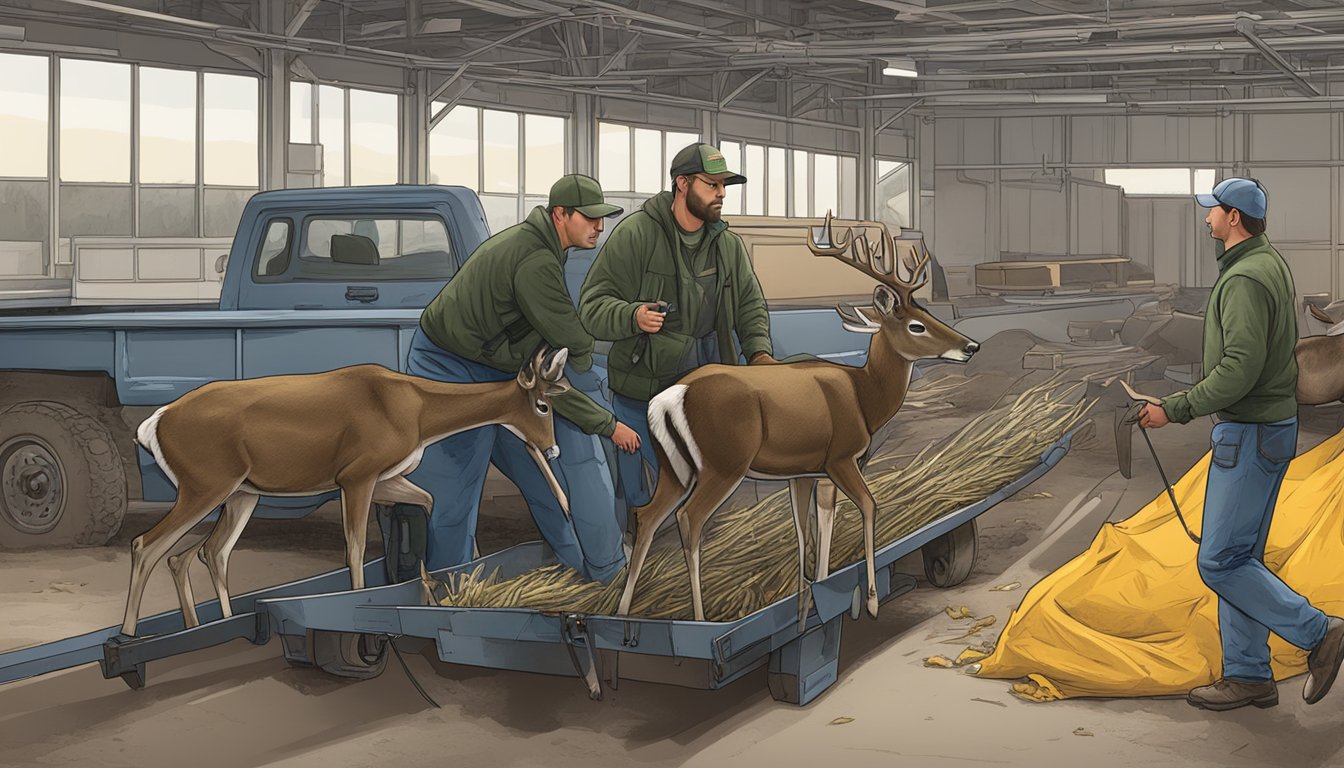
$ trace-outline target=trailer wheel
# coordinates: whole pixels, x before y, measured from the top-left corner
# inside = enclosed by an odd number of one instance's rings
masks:
[[[977,553],[977,534],[976,521],[972,519],[949,532],[938,537],[921,548],[926,576],[931,584],[940,588],[949,588],[959,585],[968,578],[973,568]]]
[[[313,664],[329,674],[340,677],[363,680],[376,677],[382,673],[386,665],[389,641],[386,636],[361,633],[350,633],[319,630],[308,630],[308,648]]]
[[[64,404],[46,401],[18,403],[0,413],[0,547],[13,548],[41,546],[102,546],[119,531],[127,508],[126,474],[121,455],[109,430],[100,422]]]

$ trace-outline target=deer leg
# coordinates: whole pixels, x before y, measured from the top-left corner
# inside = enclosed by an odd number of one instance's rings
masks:
[[[702,534],[706,523],[745,475],[746,468],[742,467],[742,472],[733,479],[729,477],[699,475],[695,485],[685,503],[677,510],[677,517],[690,576],[693,606],[696,621],[706,621],[702,597],[699,565]]]
[[[189,574],[191,559],[197,554],[205,540],[206,536],[201,536],[193,545],[178,553],[168,556],[168,564],[174,580],[186,628],[191,628],[199,625],[199,620],[195,608],[195,602]]]
[[[628,615],[632,605],[635,586],[643,564],[656,533],[661,524],[673,511],[684,496],[687,488],[675,477],[675,472],[661,472],[652,498],[648,504],[631,510],[636,522],[636,534],[628,565],[626,584],[617,611],[617,615]]]
[[[341,480],[343,521],[346,544],[347,563],[350,570],[352,589],[364,589],[363,559],[366,543],[367,525],[375,487],[377,483],[376,474],[352,479]]]
[[[203,484],[199,487],[183,479],[178,491],[177,499],[169,513],[152,528],[134,540],[131,547],[131,574],[126,611],[122,629],[124,635],[131,636],[135,634],[143,594],[150,573],[181,538],[231,494],[233,488],[216,486],[212,488]]]
[[[798,546],[798,585],[799,595],[798,608],[799,630],[805,629],[807,613],[810,607],[810,592],[805,574],[805,526],[812,492],[815,482],[806,478],[794,478],[789,480],[790,498],[793,510]]]
[[[432,508],[433,500],[431,494],[402,475],[379,481],[373,492],[373,503],[403,503],[421,507],[429,513]]]
[[[859,508],[863,517],[865,553],[868,584],[866,607],[871,616],[876,617],[878,612],[878,603],[875,582],[874,547],[874,538],[875,502],[858,467],[851,459],[828,467],[827,473],[838,489],[846,494]]]
[[[819,581],[827,577],[829,573],[829,564],[830,550],[835,517],[836,500],[836,486],[829,480],[820,480],[817,484],[817,516],[818,520],[817,565],[814,578]]]
[[[230,497],[225,503],[224,510],[215,528],[206,540],[200,554],[209,572],[219,600],[222,618],[233,616],[227,584],[228,560],[242,532],[253,513],[259,500],[259,495],[239,492]]]

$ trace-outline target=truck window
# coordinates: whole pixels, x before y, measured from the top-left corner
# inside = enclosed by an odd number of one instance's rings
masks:
[[[288,271],[287,278],[292,280],[341,281],[354,279],[371,280],[447,280],[455,273],[457,265],[443,220],[427,217],[365,218],[313,217],[304,222],[304,233],[295,263]]]
[[[289,265],[292,223],[282,219],[269,222],[254,269],[254,275],[261,277],[283,275]]]

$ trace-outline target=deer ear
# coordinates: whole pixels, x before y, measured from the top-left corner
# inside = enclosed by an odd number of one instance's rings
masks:
[[[874,304],[879,311],[884,315],[891,315],[901,306],[902,302],[899,294],[891,288],[887,286],[878,284],[874,292]]]
[[[535,362],[527,361],[520,370],[517,376],[517,382],[522,389],[530,390],[534,388],[537,381]]]

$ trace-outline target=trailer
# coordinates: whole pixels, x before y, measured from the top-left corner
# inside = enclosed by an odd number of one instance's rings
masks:
[[[234,597],[234,616],[222,619],[217,599],[197,606],[201,625],[185,630],[180,610],[161,613],[141,620],[142,637],[123,637],[119,625],[54,642],[0,654],[0,684],[97,661],[106,679],[120,678],[133,689],[145,686],[147,663],[239,639],[262,645],[277,636],[286,661],[346,678],[368,679],[383,673],[391,644],[402,636],[433,642],[441,661],[480,667],[579,677],[594,699],[624,678],[716,690],[765,665],[774,699],[804,706],[836,682],[844,617],[858,618],[867,588],[864,561],[853,563],[810,585],[812,604],[804,627],[799,625],[796,593],[732,622],[716,622],[548,612],[527,608],[478,608],[429,605],[420,579],[388,584],[381,557],[365,564],[366,589],[350,591],[348,568]],[[915,588],[915,578],[893,571],[895,562],[921,550],[927,579],[936,587],[954,587],[969,577],[976,558],[976,518],[1045,474],[1066,455],[1079,428],[1050,445],[1031,467],[989,496],[937,519],[875,552],[878,601],[887,602]],[[434,574],[439,579],[481,567],[509,578],[557,562],[542,542],[528,542]]]

